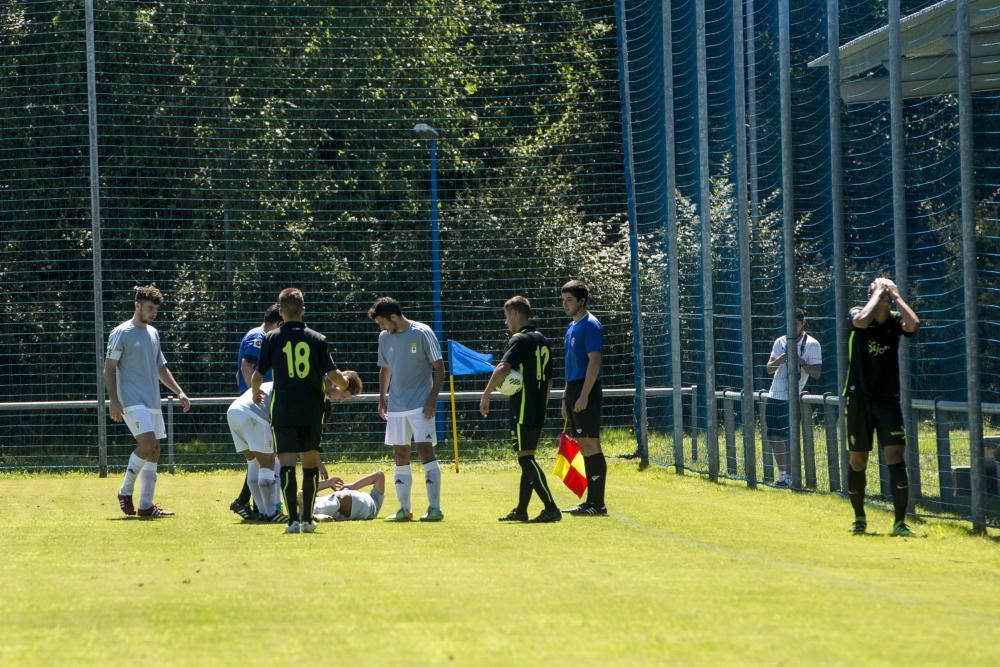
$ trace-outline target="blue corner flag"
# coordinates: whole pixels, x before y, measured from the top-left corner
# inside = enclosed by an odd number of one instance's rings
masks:
[[[492,354],[479,353],[449,338],[448,347],[450,374],[456,376],[483,373],[492,373],[494,369],[492,362]]]

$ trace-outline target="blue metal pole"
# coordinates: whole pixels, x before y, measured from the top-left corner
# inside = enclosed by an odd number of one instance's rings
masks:
[[[644,467],[648,464],[648,423],[645,381],[640,279],[638,267],[640,260],[639,253],[631,126],[630,81],[624,0],[615,0],[617,31],[618,63],[620,78],[623,154],[623,163],[627,200],[627,211],[629,223],[630,279],[634,380],[636,389],[633,420],[640,465]]]
[[[431,231],[432,290],[433,294],[433,329],[439,340],[443,342],[443,326],[441,292],[441,267],[437,186],[437,177],[436,156],[437,152],[436,139],[430,138],[430,149]]]
[[[433,330],[440,343],[444,344],[443,329],[441,275],[441,257],[439,229],[439,218],[437,188],[437,143],[434,137],[429,139],[430,157],[431,250],[432,282],[433,316]],[[439,441],[443,442],[445,434],[445,416],[440,404],[436,414],[436,429]]]

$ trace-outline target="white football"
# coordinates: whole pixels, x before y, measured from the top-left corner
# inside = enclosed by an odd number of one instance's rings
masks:
[[[521,390],[523,385],[523,377],[517,370],[511,370],[504,380],[498,388],[498,391],[505,396],[512,396]]]

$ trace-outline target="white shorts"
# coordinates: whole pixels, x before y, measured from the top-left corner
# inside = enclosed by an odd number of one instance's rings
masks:
[[[227,411],[227,419],[236,451],[242,453],[248,450],[255,453],[266,454],[273,454],[273,435],[270,425],[259,417],[248,410],[236,408]]]
[[[423,407],[403,412],[389,412],[384,443],[388,446],[410,445],[411,441],[420,443],[429,442],[436,446],[436,425],[434,417],[428,419],[423,416]]]
[[[164,439],[166,435],[165,425],[161,410],[153,410],[141,405],[127,407],[123,408],[123,420],[127,425],[131,433],[135,437],[145,433],[153,433],[157,440]]]

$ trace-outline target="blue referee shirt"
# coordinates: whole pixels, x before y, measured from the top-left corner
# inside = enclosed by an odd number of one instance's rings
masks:
[[[583,380],[586,375],[589,353],[602,350],[602,327],[598,319],[592,314],[588,312],[586,316],[582,318],[577,322],[571,322],[568,327],[565,336],[566,381]]]

